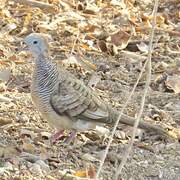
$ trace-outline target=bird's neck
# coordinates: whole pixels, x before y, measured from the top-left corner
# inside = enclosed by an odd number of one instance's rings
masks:
[[[53,91],[54,88],[57,81],[58,76],[58,72],[56,64],[52,62],[53,61],[49,59],[42,55],[37,58],[36,57],[35,66],[33,77],[33,79],[34,85],[37,91],[42,93],[45,92],[49,93]]]

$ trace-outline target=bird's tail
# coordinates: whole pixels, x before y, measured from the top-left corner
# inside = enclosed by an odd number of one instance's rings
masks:
[[[142,120],[140,120],[139,123],[138,127],[147,131],[157,132],[155,133],[163,135],[168,135],[168,134],[167,130],[160,125],[153,124],[155,123],[153,122],[146,122]],[[119,119],[119,123],[125,124],[130,126],[134,126],[136,119],[133,117],[127,116],[129,115],[122,114],[121,118]],[[116,122],[120,115],[120,111],[118,111],[115,109],[110,108],[109,111],[109,122],[110,124],[114,124]]]

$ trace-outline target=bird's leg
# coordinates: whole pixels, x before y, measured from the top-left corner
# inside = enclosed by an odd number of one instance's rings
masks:
[[[63,135],[64,134],[64,130],[61,130],[57,132],[51,136],[51,142],[54,143],[58,141]]]
[[[74,129],[70,134],[65,140],[64,143],[69,144],[75,139],[77,133]]]

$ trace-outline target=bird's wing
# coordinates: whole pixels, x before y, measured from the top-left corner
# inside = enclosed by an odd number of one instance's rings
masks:
[[[90,121],[103,122],[101,123],[105,122],[109,115],[109,113],[107,109],[107,106],[95,95],[91,89],[87,87],[80,81],[76,79],[67,78],[64,80],[59,82],[59,83],[55,92],[51,95],[50,102],[51,105],[58,115],[66,115],[76,120],[79,119]]]

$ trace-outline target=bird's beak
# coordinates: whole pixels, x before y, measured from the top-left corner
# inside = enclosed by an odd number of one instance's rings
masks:
[[[15,50],[18,52],[27,51],[29,51],[29,49],[25,42],[23,42],[19,45],[21,46]]]
[[[29,49],[26,43],[24,42],[22,42],[21,45],[21,51],[28,51]]]

